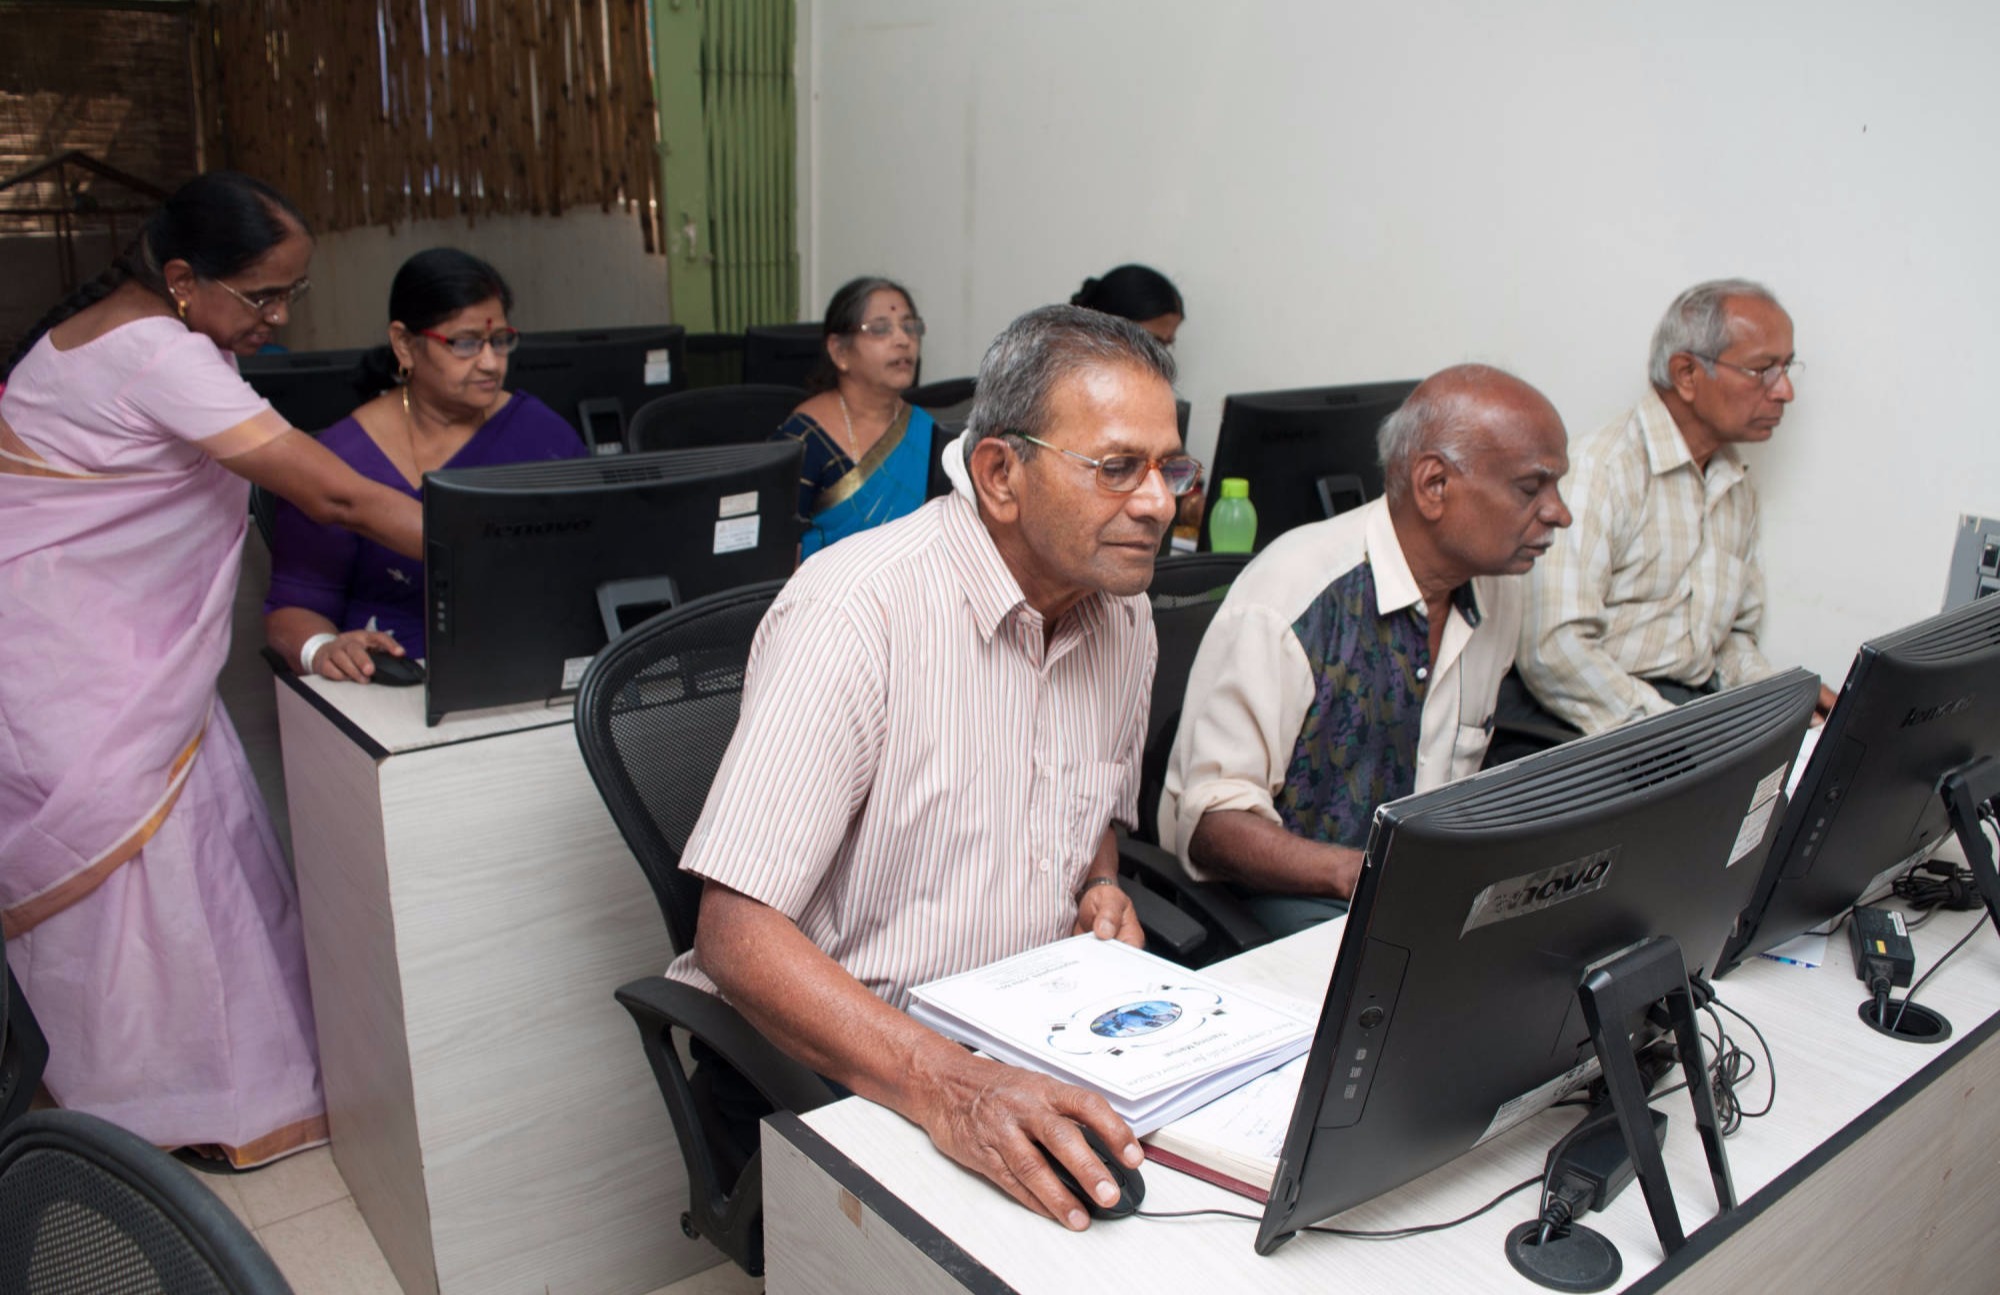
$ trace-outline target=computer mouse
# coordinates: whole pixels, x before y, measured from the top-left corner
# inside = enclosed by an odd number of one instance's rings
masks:
[[[1078,1128],[1092,1151],[1104,1165],[1120,1192],[1119,1200],[1109,1206],[1103,1205],[1084,1189],[1061,1160],[1051,1154],[1047,1157],[1062,1186],[1083,1203],[1092,1219],[1104,1220],[1124,1218],[1134,1213],[1143,1202],[1145,1194],[1144,1180],[1139,1170],[1127,1167],[1111,1154],[1098,1134],[1086,1125]]]
[[[397,656],[380,649],[369,649],[369,657],[374,667],[372,682],[393,687],[405,687],[423,683],[425,676],[424,668],[415,660],[406,656]]]

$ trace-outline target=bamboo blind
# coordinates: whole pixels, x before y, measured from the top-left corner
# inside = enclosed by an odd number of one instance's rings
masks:
[[[647,32],[647,0],[216,0],[205,6],[204,66],[228,164],[276,185],[321,233],[419,219],[517,214],[557,215],[570,206],[619,204],[639,215],[648,252],[660,249],[658,127]]]

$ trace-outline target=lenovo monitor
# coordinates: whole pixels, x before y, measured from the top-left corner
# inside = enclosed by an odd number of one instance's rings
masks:
[[[1587,971],[1642,941],[1665,935],[1677,941],[1689,974],[1712,970],[1758,875],[1785,778],[1814,709],[1818,682],[1809,672],[1793,670],[1380,807],[1256,1245],[1265,1254],[1293,1233],[1424,1174],[1545,1109],[1592,1076],[1598,1064],[1576,991]]]
[[[656,397],[685,389],[685,330],[677,325],[642,326],[524,333],[519,348],[511,355],[506,381],[507,388],[530,393],[572,424],[595,453],[608,454],[622,451],[627,423],[642,405]]]
[[[1378,497],[1382,492],[1382,472],[1377,453],[1377,433],[1381,424],[1418,385],[1414,380],[1361,385],[1236,394],[1226,397],[1214,458],[1207,472],[1207,517],[1213,517],[1223,478],[1245,478],[1258,517],[1254,550],[1261,551],[1272,539],[1297,526],[1330,515],[1320,496],[1324,480],[1331,498],[1348,504]],[[1211,548],[1205,521],[1202,548]]]
[[[801,447],[794,441],[441,471],[427,474],[423,491],[427,625],[427,719],[434,725],[445,712],[551,700],[573,692],[591,658],[613,638],[653,613],[710,593],[790,575],[801,532],[796,512]]]
[[[1982,756],[2000,757],[2000,599],[1987,597],[1863,644],[1808,760],[1754,895],[1725,956],[1722,971],[1843,914],[1934,853],[1952,831],[1939,791],[1945,774]]]

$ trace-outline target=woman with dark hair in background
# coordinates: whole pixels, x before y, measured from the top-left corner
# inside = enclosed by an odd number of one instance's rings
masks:
[[[796,439],[805,445],[798,507],[806,525],[801,544],[802,559],[844,537],[910,513],[924,503],[928,485],[934,424],[929,414],[904,402],[901,393],[914,385],[925,326],[905,288],[883,277],[862,277],[848,282],[831,298],[823,324],[825,356],[807,386],[813,393],[774,434],[773,439]]]
[[[1139,325],[1164,345],[1172,346],[1185,316],[1184,302],[1176,286],[1160,272],[1144,265],[1126,264],[1105,273],[1102,277],[1087,279],[1070,304],[1122,317]],[[1192,551],[1198,535],[1205,507],[1203,484],[1200,478],[1178,502],[1172,542],[1176,551]]]
[[[1115,268],[1099,278],[1086,279],[1080,290],[1071,298],[1071,304],[1103,312],[1133,321],[1150,333],[1164,345],[1173,346],[1178,329],[1186,316],[1182,297],[1171,281],[1157,271],[1143,265],[1127,264]]]
[[[365,387],[380,393],[321,434],[321,443],[364,477],[419,500],[423,474],[431,470],[582,457],[586,450],[576,430],[533,395],[503,389],[509,358],[521,335],[507,322],[513,293],[493,265],[455,248],[434,248],[409,257],[394,278],[389,296],[387,342],[363,359]],[[358,535],[313,521],[288,503],[278,505],[273,525],[271,585],[265,605],[267,642],[295,671],[365,684],[375,672],[368,650],[424,656],[424,565]]]
[[[200,1146],[245,1167],[324,1141],[326,1128],[295,893],[239,742],[217,695],[253,481],[323,521],[349,527],[400,553],[420,553],[420,512],[413,500],[359,477],[309,437],[295,433],[237,374],[234,359],[262,347],[306,288],[312,240],[297,210],[267,185],[226,171],[199,176],[173,193],[114,267],[49,312],[14,354],[0,408],[0,770],[0,909],[9,961],[50,1040],[46,1086],[61,1105],[88,1110],[163,1146]]]

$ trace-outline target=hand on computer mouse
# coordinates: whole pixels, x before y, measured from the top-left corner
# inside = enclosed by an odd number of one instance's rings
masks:
[[[375,683],[392,687],[412,686],[423,682],[425,677],[424,667],[406,655],[397,655],[378,649],[371,649],[368,654],[373,670],[372,678]]]
[[[393,658],[403,650],[392,635],[375,629],[363,628],[343,632],[322,643],[312,654],[310,673],[335,681],[366,683],[377,673],[376,656]]]
[[[1145,1193],[1144,1181],[1139,1169],[1127,1167],[1109,1152],[1101,1137],[1089,1126],[1079,1126],[1079,1130],[1090,1149],[1102,1163],[1118,1189],[1118,1199],[1107,1205],[1085,1191],[1063,1161],[1052,1155],[1048,1156],[1051,1166],[1064,1187],[1084,1205],[1093,1219],[1107,1220],[1127,1217],[1136,1211],[1143,1202]]]

